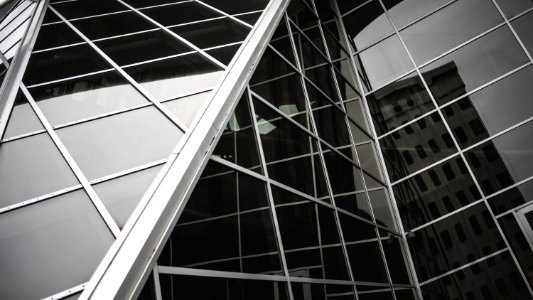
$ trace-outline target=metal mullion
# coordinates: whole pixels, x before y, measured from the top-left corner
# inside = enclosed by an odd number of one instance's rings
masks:
[[[239,212],[228,213],[226,214],[210,217],[200,219],[176,224],[175,226],[176,228],[190,225],[203,223],[205,222],[209,222],[226,218],[238,216],[240,214],[244,214],[256,212],[269,209],[268,205],[267,206],[262,207],[246,210],[239,213]]]
[[[149,163],[145,164],[135,167],[122,171],[105,176],[95,179],[89,181],[90,185],[106,182],[112,180],[129,175],[135,173],[139,172],[158,166],[162,165],[166,163],[167,159],[162,159]]]
[[[241,256],[234,256],[225,258],[209,260],[210,261],[205,261],[194,263],[189,264],[181,266],[179,267],[187,268],[191,268],[203,270],[202,266],[208,265],[213,263],[226,262],[234,260],[243,259],[262,257],[274,255],[279,253],[277,251],[273,251],[271,252],[267,252],[256,254]]]
[[[231,15],[208,4],[198,0],[194,0],[194,2],[198,3],[211,10],[220,14],[221,14],[235,22],[244,26],[250,29],[254,27],[253,26]]]
[[[452,140],[467,169],[483,200],[486,207],[494,221],[499,233],[514,261],[531,296],[533,296],[533,291],[514,253],[511,248],[506,236],[501,228],[500,224],[497,221],[494,213],[486,198],[484,193],[467,160],[463,152],[451,130],[447,121],[440,110],[438,112],[441,119],[451,137]],[[415,62],[401,35],[399,35],[398,31],[387,10],[385,13],[391,23],[407,54],[412,62],[415,66],[417,72],[420,77],[423,84],[427,91],[430,90],[425,80],[422,76],[420,69],[417,67]],[[435,106],[438,106],[436,100],[430,92],[429,95]],[[382,0],[379,1],[382,7],[386,10]]]
[[[456,272],[467,268],[473,265],[484,261],[503,253],[507,251],[511,252],[510,251],[510,248],[506,248],[496,251],[488,255],[478,259],[470,262],[459,267],[439,275],[431,278],[419,284],[422,286],[450,275]]]
[[[30,7],[32,3],[24,1],[19,3],[11,8],[10,7],[9,13],[6,13],[0,23],[5,23],[0,29],[1,30],[2,30],[25,11],[28,7]],[[16,15],[12,13],[17,9],[21,11],[16,14]],[[27,5],[26,6],[22,8],[23,5]]]
[[[531,8],[525,10],[510,18],[506,18],[511,22],[531,12],[532,10],[533,12],[533,7],[529,7]]]
[[[267,195],[270,206],[270,210],[273,223],[275,230],[276,238],[278,245],[278,250],[285,276],[288,282],[287,287],[289,294],[289,299],[294,299],[291,284],[290,284],[288,267],[286,259],[278,220],[271,186],[269,182],[267,182]],[[254,126],[255,139],[258,147],[260,160],[263,167],[263,172],[265,177],[269,178],[267,166],[264,152],[261,139],[259,132],[256,116],[255,110],[250,89],[248,86],[245,91],[246,95],[245,99],[247,99],[249,105],[251,118]]]
[[[149,6],[139,7],[136,9],[143,10],[155,8],[163,7],[167,6],[180,5],[178,4],[193,2],[193,0],[183,0],[179,1],[167,3],[159,4]]]
[[[15,28],[8,33],[2,40],[2,41],[9,37],[10,34],[12,33],[29,19],[32,17],[33,13],[31,10],[30,13],[27,18],[26,18],[22,21],[18,18],[29,9],[30,11],[33,7],[33,3],[31,3],[17,15],[3,26],[0,30],[1,31],[7,29],[8,26],[13,24],[17,26],[13,27]],[[20,24],[16,25],[17,24],[14,22],[20,22]]]
[[[138,62],[128,64],[119,66],[124,69],[126,69],[132,67],[148,64],[155,62],[158,62],[166,60],[175,58],[189,55],[197,53],[199,53],[195,51],[189,51],[181,53],[180,53],[157,58]]]
[[[378,87],[373,87],[366,92],[363,89],[363,94],[366,96],[368,96],[395,82],[400,80],[401,79],[402,79],[408,75],[415,72],[415,68],[414,67],[410,69],[409,70],[402,73],[396,77],[392,79],[378,85],[376,86]],[[391,33],[394,35],[395,35],[395,33]]]
[[[80,78],[88,77],[94,75],[115,71],[114,67],[101,70],[87,73],[86,73],[79,75],[68,77],[50,81],[35,84],[29,85],[26,86],[27,89],[31,89],[37,87],[53,84]]]
[[[512,214],[529,246],[531,251],[533,248],[533,234],[532,230],[531,225],[525,216],[526,213],[531,212],[532,207],[529,204],[529,207],[527,206],[522,209],[513,211]],[[522,212],[522,210],[527,210],[526,212]]]
[[[2,139],[0,142],[0,144],[1,144],[14,141],[28,137],[34,136],[43,133],[47,131],[45,129],[41,129],[39,130],[38,130],[30,132],[7,138]]]
[[[204,57],[216,65],[225,70],[227,67],[219,61],[207,53],[190,42],[169,29],[153,19],[149,17],[142,12],[121,0],[115,0],[118,2],[127,7],[136,13],[147,21],[160,28],[181,42],[197,51]]]
[[[397,232],[395,232],[388,228],[382,225],[376,223],[372,221],[359,216],[342,208],[336,207],[338,208],[336,208],[338,212],[351,217],[360,221],[368,224],[383,230],[393,235],[397,236],[401,236],[401,234]]]
[[[408,270],[408,275],[415,286],[417,298],[423,299],[418,279],[411,252],[410,251],[399,211],[386,166],[384,163],[384,159],[379,142],[377,138],[377,134],[369,108],[364,90],[362,81],[356,64],[354,60],[355,58],[354,51],[349,41],[342,19],[338,19],[338,25],[342,37],[347,43],[349,51],[349,57],[352,67],[355,71],[355,79],[359,86],[360,91],[363,93],[361,99],[363,107],[363,113],[365,113],[367,118],[370,131],[372,134],[371,139],[374,143],[376,148],[378,163],[380,166],[384,176],[385,185],[388,191],[388,196],[392,210],[392,214],[398,226],[399,231],[401,235],[401,249],[406,260],[406,266]],[[333,10],[340,16],[340,11],[335,0],[330,0]]]
[[[105,223],[115,238],[120,234],[120,229],[112,216],[89,182],[87,178],[82,171],[68,150],[50,124],[38,106],[33,98],[25,87],[23,83],[21,83],[20,89],[26,97],[31,107],[46,130],[48,134],[64,159],[71,169],[82,186]]]
[[[117,39],[125,37],[137,35],[150,32],[154,32],[162,29],[158,28],[152,28],[150,29],[143,30],[131,32],[118,35],[111,36],[95,39],[90,40],[95,43],[98,42],[110,40]]]
[[[18,89],[31,54],[31,52],[37,37],[37,30],[42,22],[46,8],[45,8],[49,0],[43,0],[36,4],[30,20],[20,41],[18,54],[13,58],[11,66],[8,69],[1,85],[0,94],[0,140],[3,138],[14,104]]]
[[[341,17],[341,18],[353,12],[358,9],[359,9],[365,5],[366,5],[372,2],[374,0],[368,0],[364,2],[349,10],[343,14],[340,13],[340,10],[339,10],[335,12],[339,14],[337,15]],[[337,0],[332,0],[335,1]]]
[[[193,269],[180,267],[162,266],[157,266],[159,274],[178,275],[192,276],[207,277],[228,279],[251,280],[276,281],[279,282],[288,282],[288,277],[284,276],[276,275],[259,274],[249,273],[245,273],[226,271],[205,270],[201,269]]]
[[[191,91],[193,92],[188,92],[178,95],[165,98],[161,99],[160,102],[163,103],[171,101],[178,100],[189,97],[191,96],[200,94],[210,92],[214,89],[212,88],[202,88],[202,89]]]
[[[39,50],[32,51],[32,54],[36,54],[46,52],[72,47],[87,44],[84,42],[76,42],[78,43],[74,43],[55,47],[47,48]]]
[[[156,108],[182,131],[185,132],[188,130],[188,126],[176,117],[164,106],[143,87],[138,83],[121,67],[115,62],[97,46],[87,37],[67,20],[56,10],[51,6],[48,7],[52,11],[61,19],[80,37],[87,42],[90,47],[94,50],[108,63],[117,71],[132,85],[148,100],[153,103]]]
[[[224,16],[219,16],[217,17],[216,17],[205,19],[188,22],[171,25],[165,26],[165,27],[169,29],[174,28],[192,25],[204,23],[217,20],[222,20],[227,18]],[[191,0],[191,2],[193,1],[195,0]]]
[[[241,44],[244,42],[240,41],[237,41],[239,42],[234,42],[221,45],[209,47],[207,48],[201,48],[205,51],[208,51],[218,49],[229,47]]]
[[[43,298],[40,300],[57,300],[66,298],[76,293],[83,291],[87,282],[84,283],[68,289],[55,294],[48,297]]]
[[[116,11],[110,12],[94,15],[79,17],[68,19],[67,20],[71,22],[74,21],[90,19],[94,18],[103,17],[111,15],[115,15],[129,12],[129,10],[119,10],[121,11]],[[59,3],[52,3],[50,4],[52,7],[57,6],[55,5]]]
[[[163,300],[162,296],[162,292],[159,275],[158,268],[158,264],[156,263],[152,271],[153,277],[154,283],[153,281],[155,292],[155,300]]]
[[[80,184],[78,184],[73,186],[65,188],[64,189],[43,195],[26,200],[4,207],[0,208],[0,214],[6,213],[11,211],[37,203],[47,200],[52,199],[56,197],[82,188],[84,187]]]
[[[242,246],[241,227],[241,215],[242,213],[240,207],[240,189],[239,172],[235,172],[234,176],[235,176],[236,205],[237,211],[237,217],[238,239],[238,247],[240,271],[244,271],[243,264]],[[233,143],[235,158],[235,164],[237,164],[238,160],[237,136],[236,132],[232,133],[233,139]]]

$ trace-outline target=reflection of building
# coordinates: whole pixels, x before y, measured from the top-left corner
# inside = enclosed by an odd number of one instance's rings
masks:
[[[514,133],[528,131],[529,123],[505,133],[506,128],[530,117],[527,113],[493,122],[491,91],[513,84],[513,91],[530,88],[514,78],[529,71],[524,52],[507,24],[491,24],[503,18],[492,2],[483,0],[420,3],[413,10],[412,1],[286,0],[109,1],[53,0],[33,3],[27,33],[9,42],[22,41],[6,72],[0,98],[0,298],[19,299],[123,298],[158,299],[528,299],[527,275],[533,270],[526,231],[516,218],[527,206],[527,182],[529,168],[516,163],[528,159],[508,149],[530,149]]]

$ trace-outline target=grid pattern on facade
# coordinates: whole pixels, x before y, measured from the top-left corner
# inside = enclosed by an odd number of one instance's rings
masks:
[[[140,298],[150,299],[207,298],[219,297],[226,299],[388,299],[414,299],[415,293],[399,229],[395,221],[373,142],[368,127],[341,30],[334,18],[321,20],[313,3],[292,1],[279,25],[230,121],[161,254]]]
[[[370,1],[338,1],[339,14],[352,43],[351,49],[365,99],[368,105],[399,211],[424,299],[525,299],[531,297],[531,243],[529,239],[525,212],[530,200],[531,159],[532,107],[529,100],[531,94],[533,7],[530,1],[445,1]]]
[[[0,295],[5,299],[64,298],[81,291],[145,192],[184,134],[200,109],[205,106],[210,92],[224,72],[266,5],[267,1],[251,1],[237,9],[220,1],[155,1],[149,6],[142,1],[79,1],[50,1],[23,77],[18,90],[0,149],[0,221],[2,225],[0,232]]]

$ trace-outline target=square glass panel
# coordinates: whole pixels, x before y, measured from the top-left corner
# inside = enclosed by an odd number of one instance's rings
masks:
[[[130,107],[141,104],[147,103],[147,100],[138,92],[117,72],[107,72],[36,87],[28,89],[33,97],[51,125],[54,126],[95,116]]]
[[[0,287],[2,298],[11,299],[40,299],[71,288],[89,280],[94,271],[114,240],[112,235],[88,197],[81,191],[77,191],[54,198],[3,214],[0,221]],[[50,177],[43,176],[40,180]]]
[[[57,11],[67,19],[71,19],[115,12],[125,10],[128,8],[118,2],[112,1],[79,0],[77,1],[70,1],[58,3],[52,5]]]
[[[156,26],[152,24],[134,12],[126,12],[122,13],[114,14],[104,16],[74,21],[71,23],[91,40],[126,34],[151,29],[156,28]]]
[[[0,202],[0,207],[5,207],[14,204],[36,197],[47,194],[78,184],[78,182],[73,173],[52,141],[46,133],[37,135],[2,144],[0,148],[0,191],[2,191],[2,196]]]
[[[243,41],[248,36],[249,29],[238,23],[225,17],[224,19],[220,19],[170,28],[171,30],[196,46],[202,49]]]
[[[193,22],[222,16],[214,11],[196,2],[185,2],[181,3],[178,3],[174,5],[169,5],[158,7],[145,9],[142,12],[159,23],[165,26],[175,25]]]
[[[216,83],[224,71],[219,67],[215,65],[199,54],[195,53],[169,59],[161,60],[125,68],[126,72],[157,99],[165,99],[200,90],[212,88]]]
[[[57,130],[59,136],[86,176],[91,180],[122,171],[168,157],[171,153],[183,134],[180,130],[153,107],[149,107],[128,112]]]
[[[201,0],[205,3],[225,12],[229,14],[237,14],[254,11],[262,10],[266,7],[269,2],[268,0],[249,0],[237,3],[225,0]]]
[[[237,44],[235,45],[227,46],[218,48],[214,48],[210,50],[206,50],[205,52],[213,57],[223,64],[227,66],[228,66],[241,46],[241,44]]]
[[[64,23],[59,23],[46,26],[42,26],[39,30],[38,36],[32,51],[40,50],[57,47],[64,46],[76,43],[83,42],[83,40],[69,27]]]

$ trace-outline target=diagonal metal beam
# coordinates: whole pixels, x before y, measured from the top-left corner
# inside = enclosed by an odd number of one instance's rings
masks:
[[[249,80],[290,0],[271,0],[260,18],[229,65],[226,72],[211,94],[208,103],[196,117],[175,150],[142,199],[118,238],[112,246],[93,275],[80,299],[128,299],[136,297],[155,264],[156,260],[186,204],[190,194],[209,158]]]

